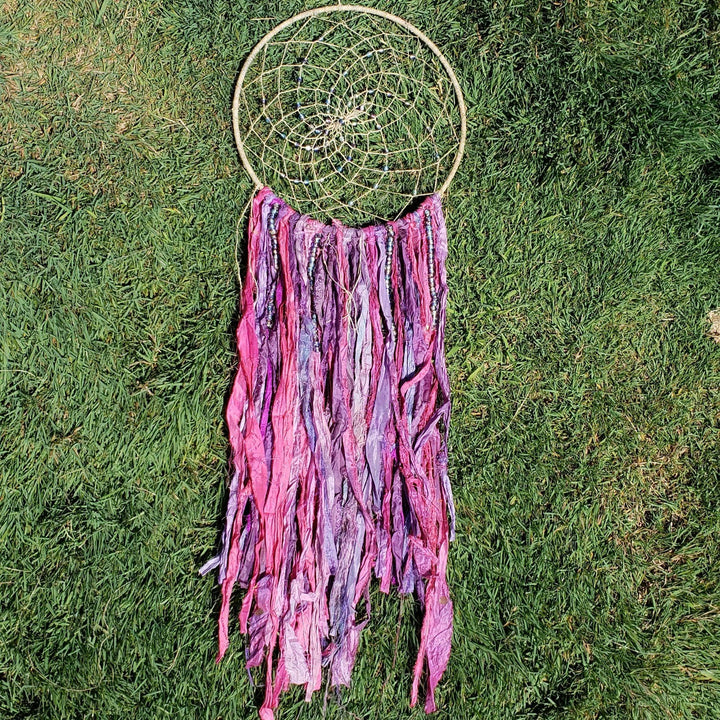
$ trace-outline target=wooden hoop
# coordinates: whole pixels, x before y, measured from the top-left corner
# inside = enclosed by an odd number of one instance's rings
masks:
[[[236,145],[243,165],[258,189],[264,185],[250,163],[243,145],[239,124],[239,108],[241,91],[247,72],[260,51],[279,33],[294,23],[310,17],[333,12],[348,12],[369,14],[386,19],[409,31],[421,40],[437,57],[448,75],[453,86],[458,103],[460,115],[460,137],[457,154],[447,177],[437,192],[442,195],[446,192],[456,173],[464,153],[467,133],[466,108],[463,94],[456,76],[450,64],[439,49],[424,33],[407,21],[397,16],[375,8],[356,5],[346,5],[339,4],[312,9],[298,14],[284,21],[264,36],[255,46],[245,61],[236,82],[232,108],[233,129]]]

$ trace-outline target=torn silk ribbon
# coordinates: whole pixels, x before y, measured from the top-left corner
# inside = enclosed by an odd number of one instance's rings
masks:
[[[333,221],[329,226],[295,211],[265,186],[255,197],[249,227],[248,270],[241,296],[237,341],[239,365],[226,413],[232,450],[231,479],[221,553],[199,570],[203,575],[218,566],[222,592],[217,663],[228,648],[228,621],[233,586],[246,589],[239,614],[239,630],[248,636],[246,655],[248,669],[265,663],[265,698],[260,713],[261,720],[271,720],[280,695],[291,683],[305,685],[307,701],[320,686],[325,666],[332,686],[349,684],[361,632],[369,612],[369,585],[373,573],[384,593],[395,583],[401,593],[416,593],[424,613],[410,702],[416,704],[421,677],[427,676],[426,712],[435,711],[434,690],[448,663],[452,630],[452,605],[446,579],[449,540],[454,538],[455,515],[447,469],[450,393],[444,351],[447,237],[439,194],[427,197],[416,209],[395,222],[358,229]]]

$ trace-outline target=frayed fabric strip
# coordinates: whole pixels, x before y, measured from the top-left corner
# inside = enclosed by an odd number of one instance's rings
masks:
[[[308,701],[321,686],[324,666],[332,686],[349,685],[361,634],[370,610],[369,585],[374,574],[383,593],[396,584],[400,593],[416,593],[424,614],[409,703],[416,704],[422,679],[426,679],[425,711],[435,711],[435,689],[449,661],[453,609],[446,578],[449,542],[455,537],[455,514],[447,467],[450,391],[444,351],[447,237],[439,194],[433,195],[395,222],[358,229],[334,221],[328,225],[295,211],[265,186],[254,198],[249,227],[248,264],[236,334],[239,363],[226,413],[231,447],[231,480],[220,553],[199,570],[203,575],[217,568],[221,594],[217,663],[227,651],[230,600],[236,584],[245,590],[239,614],[239,630],[246,635],[246,667],[265,666],[265,697],[259,716],[271,720],[281,694],[291,684],[304,685]]]

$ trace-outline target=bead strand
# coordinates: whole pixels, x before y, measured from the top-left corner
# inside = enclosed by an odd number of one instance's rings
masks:
[[[434,238],[432,226],[432,218],[429,210],[425,209],[424,214],[424,221],[426,234],[428,242],[428,271],[431,299],[431,311],[433,326],[435,325],[437,319],[438,295],[435,279],[435,253]]]
[[[272,280],[270,290],[270,295],[271,301],[268,306],[267,326],[272,327],[274,320],[274,298],[278,272],[279,266],[279,258],[276,221],[279,210],[279,204],[276,203],[271,206],[268,222],[268,229],[271,239],[272,267]]]
[[[395,232],[392,224],[386,224],[386,246],[385,281],[388,297],[390,301],[390,309],[389,332],[394,339],[395,333],[394,321],[392,315],[391,281],[392,261],[395,238]]]
[[[311,316],[313,327],[313,347],[316,352],[320,351],[321,347],[318,335],[319,325],[318,317],[314,305],[315,271],[315,267],[319,249],[319,242],[321,238],[321,234],[316,234],[313,240],[308,265],[308,277],[309,299],[309,304],[311,308]]]

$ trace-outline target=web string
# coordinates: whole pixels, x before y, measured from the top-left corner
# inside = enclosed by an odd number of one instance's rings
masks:
[[[270,38],[248,70],[240,89],[238,123],[244,151],[262,184],[270,186],[299,211],[317,214],[323,219],[335,217],[345,222],[396,219],[418,198],[438,191],[450,171],[461,143],[460,129],[462,112],[450,78],[438,57],[415,34],[383,17],[337,10],[308,17]]]

